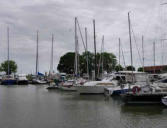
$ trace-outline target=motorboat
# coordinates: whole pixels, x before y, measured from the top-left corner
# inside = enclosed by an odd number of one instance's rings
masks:
[[[165,74],[149,74],[149,78],[151,82],[155,82],[159,80],[165,76]]]
[[[129,91],[129,85],[128,84],[124,84],[126,85],[113,87],[108,88],[104,88],[104,92],[105,96],[119,95],[123,94]]]
[[[162,78],[164,79],[161,79],[157,81],[156,81],[151,85],[157,89],[167,89],[167,78]]]
[[[163,97],[162,97],[161,101],[166,107],[167,105],[167,96]]]
[[[17,77],[17,84],[20,85],[28,85],[28,79],[27,79],[25,74],[19,74]]]
[[[141,87],[139,86],[134,86],[130,92],[126,93],[121,95],[123,99],[123,101],[127,104],[158,104],[156,103],[161,104],[163,103],[161,101],[163,97],[167,96],[167,90],[160,88],[148,85],[146,85]]]
[[[119,85],[115,87],[108,88],[104,88],[104,93],[106,96],[121,95],[129,92],[132,91],[133,87],[138,87],[139,88],[145,85],[137,83],[130,85],[132,84],[126,83],[128,84]]]
[[[162,97],[166,96],[167,94],[167,85],[165,89],[165,85],[162,83],[166,81],[165,79],[160,81],[158,81],[152,84],[153,83],[149,82],[149,77],[146,73],[145,75],[143,74],[144,75],[139,75],[139,78],[141,79],[136,79],[136,78],[134,79],[138,82],[134,83],[133,83],[129,86],[131,87],[129,91],[127,93],[123,94],[121,94],[123,101],[127,104],[149,104],[162,103],[161,101]]]
[[[109,88],[105,88],[104,91],[105,91],[105,95],[111,96],[112,95],[119,95],[124,94],[132,90],[133,87],[136,86],[141,87],[146,85],[150,82],[148,82],[149,80],[147,79],[149,79],[147,74],[142,72],[134,72],[132,76],[132,72],[130,71],[122,71],[118,72],[116,76],[118,76],[121,78],[116,80],[119,80],[119,82],[118,86]],[[133,84],[132,81],[132,77],[133,79]]]

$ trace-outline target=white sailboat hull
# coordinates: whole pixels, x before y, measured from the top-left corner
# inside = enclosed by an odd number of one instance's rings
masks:
[[[60,86],[59,88],[64,91],[77,91],[75,87],[74,86],[68,87]]]
[[[36,79],[35,79],[31,82],[34,84],[47,84],[47,82],[42,80]]]
[[[99,86],[86,86],[82,85],[80,86],[75,86],[77,91],[81,94],[104,94],[104,88],[106,88],[106,86],[101,85]],[[107,88],[113,87],[113,85],[109,86],[107,86]]]
[[[80,94],[104,94],[104,88],[110,88],[116,86],[117,86],[118,82],[117,84],[117,81],[111,81],[113,82],[107,81],[92,81],[88,82],[83,85],[77,85],[75,86],[77,90]]]

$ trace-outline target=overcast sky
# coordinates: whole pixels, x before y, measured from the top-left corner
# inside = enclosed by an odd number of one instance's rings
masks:
[[[134,65],[137,67],[141,66],[141,61],[140,61],[136,45],[137,45],[141,55],[141,38],[144,34],[145,63],[145,65],[153,65],[153,43],[155,40],[156,46],[156,65],[165,64],[167,64],[166,57],[167,59],[166,53],[167,45],[165,41],[161,43],[160,39],[166,39],[167,19],[167,5],[159,5],[165,2],[165,0],[65,0],[1,0],[0,3],[0,63],[7,59],[7,36],[6,31],[7,25],[10,29],[10,59],[15,60],[18,65],[18,73],[31,73],[35,72],[36,39],[36,31],[39,30],[39,70],[42,72],[48,71],[50,64],[51,38],[51,34],[53,33],[55,37],[54,46],[54,70],[56,70],[59,59],[62,55],[69,51],[74,51],[74,18],[77,16],[83,33],[86,26],[88,30],[88,49],[93,52],[93,24],[92,20],[95,19],[96,23],[97,51],[100,51],[100,47],[103,34],[105,38],[105,51],[112,52],[118,57],[118,38],[121,37],[121,43],[125,58],[126,65],[130,64],[129,40],[128,33],[128,21],[127,14],[130,10],[132,28],[134,33],[132,36],[133,53]],[[79,38],[80,48],[80,53],[83,53],[83,47],[80,39]],[[121,64],[123,64],[122,57],[121,58]]]

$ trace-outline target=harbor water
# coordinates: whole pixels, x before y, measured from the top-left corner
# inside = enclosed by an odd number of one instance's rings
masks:
[[[76,92],[63,92],[59,90],[48,91],[46,88],[48,86],[34,85],[30,85],[26,86],[0,86],[0,128],[167,128],[167,107],[160,105],[138,105],[128,106],[123,103],[119,97],[110,98],[106,98],[102,95],[80,95]]]

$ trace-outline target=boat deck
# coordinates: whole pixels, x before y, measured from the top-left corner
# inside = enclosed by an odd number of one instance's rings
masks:
[[[127,95],[140,96],[150,96],[155,95],[159,96],[159,95],[163,96],[167,96],[167,92],[159,92],[145,93],[134,93],[130,92],[125,94]]]
[[[123,97],[123,101],[127,104],[158,104],[156,103],[162,104],[161,99],[163,98],[161,97],[167,96],[167,92],[160,92],[144,93],[134,93],[128,92],[130,93],[123,94],[122,97]]]

